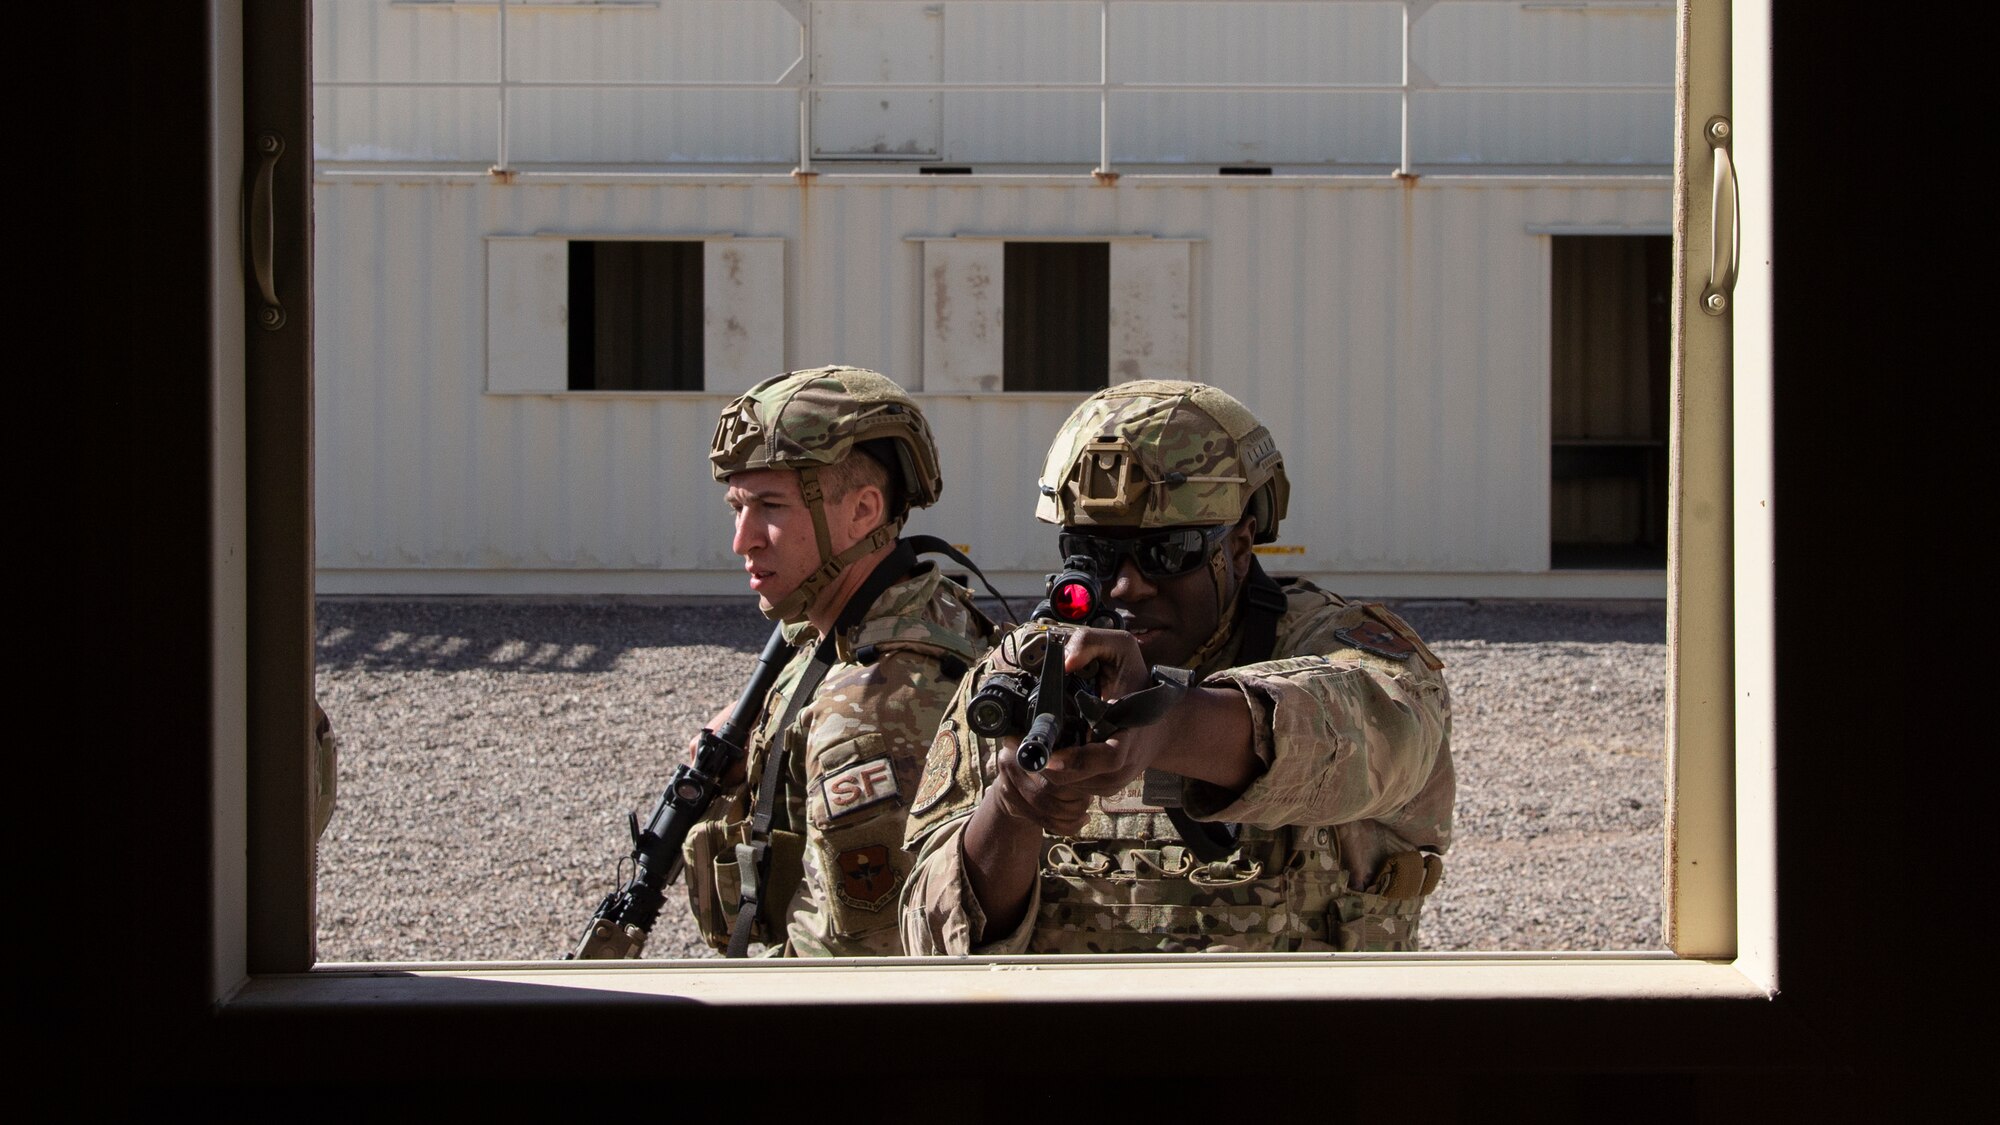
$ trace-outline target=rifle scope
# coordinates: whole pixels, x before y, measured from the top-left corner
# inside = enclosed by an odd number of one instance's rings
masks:
[[[1053,749],[1082,740],[1084,727],[1071,702],[1079,692],[1094,695],[1094,687],[1086,680],[1063,672],[1061,643],[1052,635],[1046,642],[1040,668],[987,675],[967,704],[967,721],[974,731],[986,737],[1023,736],[1015,755],[1017,763],[1031,772],[1042,769]],[[1102,582],[1089,556],[1069,556],[1060,572],[1047,576],[1047,595],[1031,614],[1030,619],[1078,626],[1117,627],[1117,618],[1104,603]]]

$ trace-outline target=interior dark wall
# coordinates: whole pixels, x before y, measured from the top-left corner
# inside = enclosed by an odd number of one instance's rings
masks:
[[[63,671],[95,704],[61,746],[50,792],[66,811],[56,870],[71,891],[33,915],[101,970],[27,1010],[61,1067],[32,1073],[69,1075],[86,1062],[97,1080],[63,1090],[85,1102],[118,1091],[145,1105],[384,1106],[396,1098],[462,1106],[525,1083],[584,1112],[656,1112],[678,1096],[706,1110],[761,1103],[760,1118],[791,1097],[824,1104],[845,1086],[799,1046],[820,1036],[866,1049],[868,1085],[903,1116],[1015,1121],[1106,1105],[1223,1109],[1288,1101],[1326,1113],[1375,1088],[1445,1119],[1541,1116],[1630,1120],[1798,1116],[1850,1120],[1870,1107],[1921,1105],[1968,1052],[1915,1039],[1902,966],[1933,938],[1895,924],[1912,859],[1903,830],[1912,714],[1894,683],[1856,691],[1854,647],[1869,640],[1852,577],[1908,574],[1902,516],[1873,501],[1902,488],[1893,458],[1855,456],[1916,419],[1915,394],[1875,394],[1883,375],[1910,363],[1909,321],[1857,314],[1855,281],[1908,276],[1909,240],[1855,219],[1881,211],[1883,183],[1854,171],[1904,120],[1908,101],[1853,78],[1910,75],[1929,23],[1873,21],[1864,37],[1820,4],[1776,4],[1777,528],[1782,996],[1741,1010],[1742,1033],[1661,1059],[1620,1049],[1620,1029],[1636,1018],[1675,1023],[1637,1002],[1244,1005],[1059,1013],[1039,1008],[796,1012],[783,1030],[758,1014],[640,1001],[557,1015],[524,1007],[217,1020],[205,1002],[208,935],[207,408],[207,34],[202,14],[182,5],[114,5],[67,18],[89,69],[52,77],[81,171],[64,200],[91,219],[61,242],[86,262],[116,316],[74,306],[63,324],[63,380],[83,493],[74,510],[92,609],[52,613],[76,657]],[[1104,1044],[1141,1030],[1160,1052],[1154,1073]]]
[[[207,985],[209,772],[209,370],[209,28],[201,5],[136,3],[78,10],[58,33],[21,40],[48,54],[38,96],[16,103],[56,138],[27,227],[30,238],[46,235],[58,280],[40,291],[52,316],[21,319],[20,335],[49,349],[31,366],[54,399],[47,413],[17,415],[54,474],[74,487],[68,521],[24,539],[56,551],[56,582],[74,596],[55,600],[38,588],[20,591],[46,633],[72,657],[49,668],[46,687],[73,700],[59,712],[40,691],[23,698],[62,732],[35,756],[46,782],[15,794],[24,813],[40,807],[53,828],[36,839],[63,876],[66,892],[44,916],[120,938],[64,943],[70,952],[109,952],[117,979],[24,974],[30,988],[61,985],[51,1021],[79,1028],[101,1026],[105,1012],[130,1012],[131,1027],[165,1030],[172,1016],[203,1010]]]

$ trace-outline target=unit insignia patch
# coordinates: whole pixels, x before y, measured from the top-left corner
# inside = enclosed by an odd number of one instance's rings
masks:
[[[888,848],[884,845],[872,845],[839,853],[837,860],[840,876],[835,892],[842,902],[858,909],[870,911],[878,910],[892,898],[901,880],[901,874],[891,862]]]
[[[1415,648],[1406,638],[1382,623],[1372,620],[1364,620],[1352,626],[1335,631],[1335,636],[1351,646],[1376,655],[1399,660],[1406,659],[1415,653]]]
[[[912,814],[922,814],[939,803],[951,790],[958,762],[959,749],[954,731],[948,726],[940,730],[930,751],[919,787],[914,797],[911,810]]]

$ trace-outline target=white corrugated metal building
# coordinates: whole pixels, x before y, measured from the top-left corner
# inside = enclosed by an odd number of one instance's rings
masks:
[[[1011,592],[1034,592],[1054,560],[1052,530],[1032,520],[1033,481],[1054,428],[1089,388],[1132,377],[1197,377],[1231,390],[1274,429],[1294,481],[1292,512],[1264,563],[1360,596],[1664,597],[1667,386],[1665,320],[1672,179],[1674,10],[1666,2],[1465,0],[571,0],[318,0],[315,6],[316,545],[320,592],[738,595],[745,589],[704,451],[726,397],[779,370],[837,362],[878,368],[918,394],[943,445],[945,497],[911,526],[964,545]]]

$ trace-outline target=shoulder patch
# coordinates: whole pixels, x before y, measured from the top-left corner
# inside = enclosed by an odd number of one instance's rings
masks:
[[[1352,647],[1380,656],[1404,661],[1415,653],[1415,647],[1399,633],[1380,622],[1367,618],[1355,624],[1335,631],[1335,637]]]
[[[902,880],[902,874],[891,861],[888,848],[884,845],[876,844],[840,852],[835,860],[840,874],[834,891],[843,903],[861,910],[875,911],[887,904]]]
[[[958,763],[959,745],[954,732],[949,725],[939,730],[927,757],[923,775],[912,804],[911,814],[922,814],[938,804],[951,790]]]
[[[1425,665],[1434,671],[1444,668],[1444,662],[1434,654],[1412,627],[1401,617],[1383,605],[1368,603],[1364,608],[1369,615],[1395,632],[1421,656]]]
[[[877,757],[857,762],[824,775],[819,781],[829,820],[835,820],[876,804],[900,796],[892,762],[886,757]]]

